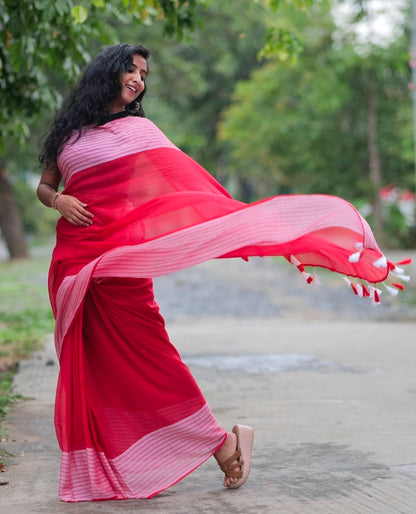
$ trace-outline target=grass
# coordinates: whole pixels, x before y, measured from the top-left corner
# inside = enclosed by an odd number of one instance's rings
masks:
[[[1,421],[6,417],[8,407],[13,404],[21,398],[21,395],[17,394],[13,394],[12,389],[13,371],[8,371],[7,373],[3,373],[2,379],[0,381],[0,439],[1,441],[7,438],[7,432],[3,429],[1,425]],[[4,465],[12,456],[12,455],[0,448],[0,472]]]
[[[0,262],[0,439],[4,439],[7,435],[1,425],[7,413],[7,409],[21,397],[13,391],[13,377],[17,364],[21,360],[30,356],[33,352],[41,347],[45,336],[53,331],[54,322],[50,308],[47,290],[47,276],[50,251],[48,247],[33,249],[34,258],[23,260]],[[5,452],[0,450],[0,469],[4,460],[9,457]]]

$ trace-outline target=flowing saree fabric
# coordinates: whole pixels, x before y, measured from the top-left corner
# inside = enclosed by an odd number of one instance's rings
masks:
[[[64,194],[73,195],[87,204],[94,217],[90,227],[74,226],[61,217],[57,225],[57,242],[53,254],[49,278],[51,303],[56,319],[55,339],[60,368],[56,399],[55,424],[62,455],[59,497],[66,501],[114,499],[151,497],[180,480],[212,455],[224,441],[225,433],[218,425],[189,371],[170,342],[153,295],[152,278],[188,267],[209,259],[275,255],[284,256],[304,274],[303,266],[319,266],[373,283],[383,281],[388,273],[387,263],[377,246],[370,228],[354,207],[340,198],[322,195],[279,196],[247,205],[234,199],[205,170],[171,143],[153,123],[144,118],[124,117],[97,127],[87,127],[79,138],[75,135],[65,146],[58,161],[65,185]]]

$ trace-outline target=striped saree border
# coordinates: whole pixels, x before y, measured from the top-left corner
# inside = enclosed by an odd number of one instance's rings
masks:
[[[62,452],[59,494],[61,499],[68,502],[100,500],[149,498],[170,487],[190,473],[212,456],[223,443],[226,437],[226,432],[220,428],[208,406],[204,406],[194,414],[176,423],[157,430],[143,437],[114,459],[107,459],[103,453],[91,448],[69,452]]]

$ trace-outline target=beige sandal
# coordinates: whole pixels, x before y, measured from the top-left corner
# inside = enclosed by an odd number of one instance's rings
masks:
[[[254,435],[254,431],[251,427],[244,425],[235,425],[231,431],[236,434],[237,440],[237,449],[233,455],[232,455],[220,464],[220,468],[228,478],[238,478],[238,480],[228,485],[228,488],[232,489],[236,489],[242,486],[246,481],[250,472],[252,447]]]

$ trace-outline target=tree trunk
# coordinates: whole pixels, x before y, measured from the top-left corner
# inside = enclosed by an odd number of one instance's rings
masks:
[[[12,190],[8,180],[7,173],[4,162],[0,159],[0,224],[1,234],[6,243],[9,252],[10,258],[28,258],[28,253],[19,212],[15,202]]]
[[[381,203],[380,192],[382,184],[382,175],[381,162],[377,139],[378,134],[377,129],[377,106],[376,97],[371,78],[370,80],[370,86],[368,89],[368,140],[369,162],[369,173],[370,181],[372,185],[374,193],[373,199],[374,225],[374,231],[375,237],[381,241],[383,226],[382,205]]]

